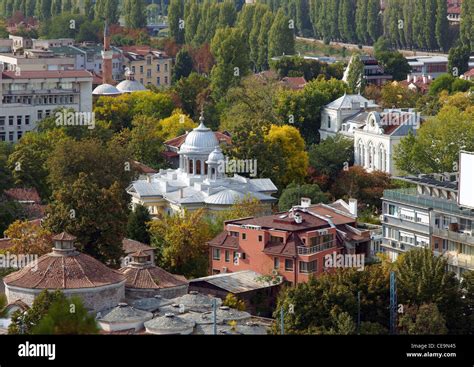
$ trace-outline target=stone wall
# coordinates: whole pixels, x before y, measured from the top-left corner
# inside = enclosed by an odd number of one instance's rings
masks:
[[[126,288],[125,294],[127,299],[131,301],[144,298],[151,298],[157,295],[161,295],[162,297],[167,299],[171,299],[182,296],[188,293],[188,285],[183,285],[183,286],[161,289],[154,290],[146,289],[134,289]]]
[[[106,309],[114,307],[125,299],[125,293],[124,282],[102,287],[81,289],[66,290],[62,290],[67,297],[77,296],[81,298],[86,308],[87,308],[96,312]],[[31,307],[35,298],[42,290],[40,289],[28,289],[6,286],[6,293],[9,304],[17,300],[21,300]],[[54,289],[49,290],[54,292]]]

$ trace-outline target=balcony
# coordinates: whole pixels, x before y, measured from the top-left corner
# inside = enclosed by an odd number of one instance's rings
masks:
[[[446,229],[433,228],[432,233],[434,236],[449,240],[456,242],[469,244],[470,245],[474,245],[474,237],[468,234],[467,234],[460,232],[450,231]]]
[[[452,266],[465,268],[470,270],[474,270],[474,259],[472,256],[468,256],[463,254],[459,254],[451,252],[447,252],[441,253],[437,251],[433,251],[436,256],[440,256],[444,257],[447,261],[448,264]]]
[[[386,225],[398,227],[421,233],[428,235],[429,235],[429,226],[428,224],[418,223],[413,221],[392,216],[388,215],[384,215],[383,224]]]
[[[306,256],[315,254],[332,248],[336,249],[335,242],[336,241],[331,241],[329,242],[310,247],[300,246],[297,248],[298,252],[298,255],[302,255]]]
[[[418,194],[417,190],[413,188],[410,189],[384,190],[383,200],[386,200],[409,204],[425,209],[432,208],[445,213],[470,217],[474,217],[474,210],[460,208],[455,201],[422,195]]]

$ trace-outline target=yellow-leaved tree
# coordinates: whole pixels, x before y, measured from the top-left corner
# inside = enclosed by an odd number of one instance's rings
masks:
[[[272,146],[273,150],[279,150],[281,153],[284,165],[276,164],[273,168],[274,171],[279,172],[278,176],[279,178],[280,189],[284,188],[290,183],[294,181],[303,180],[307,173],[309,162],[308,154],[305,149],[305,143],[298,129],[292,126],[286,125],[280,126],[276,125],[272,125],[265,138],[266,143]]]
[[[36,221],[23,221],[17,220],[9,226],[5,232],[5,236],[10,239],[14,246],[12,248],[10,252],[17,254],[25,254],[42,256],[43,255],[50,252],[53,246],[52,237],[52,233],[46,229],[45,229]]]
[[[208,223],[206,222],[203,208],[195,211],[185,211],[180,214],[176,214],[169,216],[163,215],[157,220],[150,222],[150,228],[151,240],[152,244],[156,249],[158,265],[162,267],[169,272],[186,276],[184,277],[193,278],[207,275],[208,265],[208,247],[206,243],[211,239],[211,235]]]

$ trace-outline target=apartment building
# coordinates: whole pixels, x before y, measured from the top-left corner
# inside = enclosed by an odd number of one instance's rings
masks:
[[[323,204],[314,205],[307,199],[303,199],[301,206],[294,207],[290,211],[268,216],[227,221],[223,232],[209,242],[210,273],[215,274],[250,270],[266,275],[280,275],[284,280],[294,284],[308,281],[311,276],[316,276],[330,270],[326,265],[326,256],[336,256],[340,254],[359,254],[370,255],[370,231],[357,228],[356,217],[341,207],[339,201],[332,206]],[[353,202],[349,205],[353,208],[358,204]]]
[[[382,249],[393,261],[402,253],[415,248],[431,248],[436,255],[446,257],[449,269],[461,277],[465,271],[474,270],[474,210],[458,206],[458,184],[456,174],[434,174],[432,175],[421,175],[417,177],[401,177],[400,179],[413,184],[413,188],[392,190],[385,190],[383,198],[383,234]]]
[[[68,70],[75,70],[75,63],[73,57],[55,56],[53,52],[45,50],[37,50],[31,49],[26,51],[22,54],[6,53],[0,53],[0,69],[6,71],[13,71],[18,74],[24,71],[45,71]]]
[[[448,72],[448,56],[438,55],[440,56],[420,56],[408,57],[406,58],[412,70],[410,75],[412,78],[417,77],[426,77],[430,79],[434,79],[438,77],[443,74]]]
[[[0,141],[16,142],[27,132],[35,129],[38,121],[51,115],[55,109],[62,107],[82,112],[92,112],[92,75],[86,71],[23,71],[19,74],[13,71],[0,72]]]
[[[167,87],[171,85],[171,80],[172,58],[166,55],[163,51],[155,50],[147,46],[133,46],[129,47],[123,47],[124,67],[128,67],[135,75],[135,79],[145,86],[148,85],[154,85],[157,87]]]

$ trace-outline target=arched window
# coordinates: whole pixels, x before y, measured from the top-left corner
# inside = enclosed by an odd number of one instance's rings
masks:
[[[197,160],[196,163],[196,174],[199,175],[201,174],[201,160]]]
[[[211,179],[216,179],[216,172],[215,168],[211,168]]]
[[[374,169],[375,167],[375,148],[372,142],[369,142],[368,149],[368,169]]]
[[[359,140],[358,145],[358,161],[359,165],[364,166],[365,164],[364,150],[364,146],[362,140]]]
[[[188,160],[189,164],[189,169],[188,173],[191,174],[193,174],[193,160],[190,159]]]
[[[208,175],[208,166],[206,162],[204,165],[204,174],[207,175]]]

